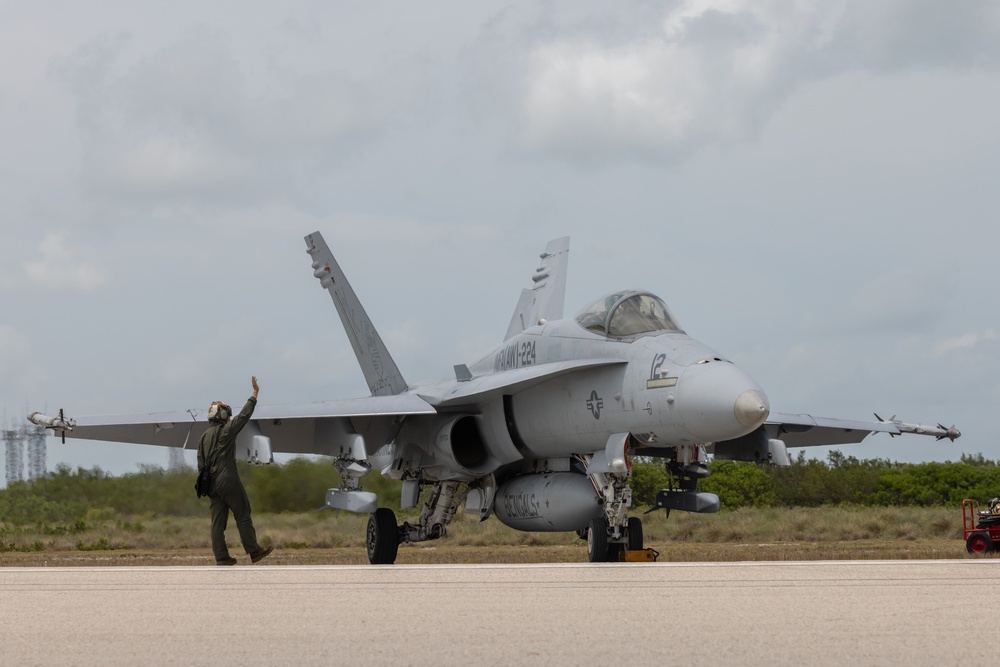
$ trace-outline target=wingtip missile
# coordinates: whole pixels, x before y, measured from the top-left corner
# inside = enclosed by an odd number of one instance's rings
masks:
[[[894,424],[902,433],[909,433],[932,436],[939,440],[946,438],[953,442],[961,435],[960,431],[954,426],[946,429],[943,425],[931,426],[919,424],[908,424],[896,421]]]
[[[49,416],[37,411],[29,413],[27,416],[28,421],[44,428],[51,429],[56,432],[72,431],[76,424],[75,419],[66,419],[63,414],[62,409],[59,416]]]
[[[961,432],[956,428],[954,424],[949,428],[945,428],[942,424],[938,423],[938,428],[944,431],[944,434],[938,435],[936,439],[940,440],[947,437],[950,441],[954,442],[957,438],[961,437]]]
[[[931,426],[919,424],[907,424],[896,419],[894,414],[889,420],[884,420],[876,413],[875,415],[879,422],[884,423],[890,423],[896,427],[900,433],[908,433],[932,436],[937,440],[941,440],[946,438],[953,442],[961,436],[961,432],[956,428],[954,424],[949,428],[940,423],[935,426]]]

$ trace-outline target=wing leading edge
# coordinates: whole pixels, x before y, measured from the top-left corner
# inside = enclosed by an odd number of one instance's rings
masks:
[[[882,420],[868,422],[819,417],[803,414],[772,413],[763,426],[771,438],[780,439],[789,447],[818,446],[859,443],[866,437],[874,433],[887,433],[893,436],[908,433],[933,436],[939,439],[947,438],[953,441],[962,434],[953,427],[947,428],[942,425],[933,426],[905,423],[894,419]]]
[[[416,395],[405,394],[393,396],[376,396],[342,400],[274,406],[260,406],[255,411],[249,428],[272,438],[274,451],[283,453],[324,454],[329,447],[321,436],[332,428],[349,432],[357,430],[353,422],[391,422],[405,416],[437,414],[435,408]],[[75,427],[64,432],[69,438],[185,448],[193,448],[204,431],[208,428],[207,410],[191,410],[186,411],[86,416],[75,418]]]

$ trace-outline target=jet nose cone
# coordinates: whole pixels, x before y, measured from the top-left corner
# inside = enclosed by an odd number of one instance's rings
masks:
[[[751,432],[761,426],[769,414],[769,403],[763,391],[757,383],[738,367],[728,362],[717,361],[690,366],[682,375],[677,386],[677,413],[684,428],[693,440],[703,442],[716,442],[736,438]]]
[[[734,411],[737,421],[744,426],[752,430],[760,427],[769,415],[769,403],[764,393],[756,389],[749,389],[740,394],[735,402]]]

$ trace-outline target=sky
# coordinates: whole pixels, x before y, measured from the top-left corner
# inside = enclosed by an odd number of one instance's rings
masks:
[[[840,450],[852,456],[914,462],[957,460],[965,453],[1000,459],[1000,441],[989,424],[1000,397],[997,186],[1000,119],[1000,5],[990,2],[939,3],[925,0],[522,2],[174,2],[161,5],[108,0],[0,2],[0,401],[6,424],[20,424],[28,409],[79,415],[206,408],[216,398],[240,405],[257,375],[262,405],[364,396],[367,389],[331,302],[312,276],[303,236],[322,231],[409,383],[445,377],[501,341],[519,295],[549,239],[571,235],[566,315],[574,314],[596,296],[621,288],[648,289],[666,300],[685,331],[741,366],[764,387],[773,411],[866,420],[875,412],[910,422],[955,424],[964,434],[957,442],[879,435]],[[165,448],[48,439],[48,465],[95,466],[116,474],[168,463]]]

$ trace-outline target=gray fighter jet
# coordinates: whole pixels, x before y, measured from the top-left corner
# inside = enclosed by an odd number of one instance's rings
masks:
[[[586,539],[590,562],[618,560],[623,551],[643,549],[642,520],[629,516],[631,455],[661,458],[671,476],[671,487],[658,492],[656,505],[668,511],[717,512],[719,497],[696,489],[710,457],[788,466],[787,447],[856,443],[873,433],[916,433],[954,440],[961,434],[953,427],[914,425],[893,419],[861,422],[771,412],[765,392],[749,375],[722,355],[688,336],[663,301],[647,291],[621,290],[599,297],[571,318],[562,318],[570,239],[550,241],[532,278],[532,286],[523,290],[503,342],[474,363],[455,366],[453,377],[415,387],[406,382],[320,233],[304,237],[315,277],[332,298],[371,391],[370,397],[295,405],[259,406],[238,440],[239,454],[254,463],[270,463],[274,452],[328,455],[341,477],[341,488],[329,489],[325,504],[333,508],[369,514],[366,544],[371,563],[394,563],[400,543],[440,539],[460,506],[485,521],[491,514],[510,527],[525,531],[574,531]],[[205,409],[177,412],[67,418],[32,413],[28,419],[66,437],[193,448],[207,426]],[[425,498],[418,520],[399,525],[392,509],[377,506],[377,496],[360,488],[360,479],[373,468],[401,483],[401,508],[416,508],[423,490]]]

